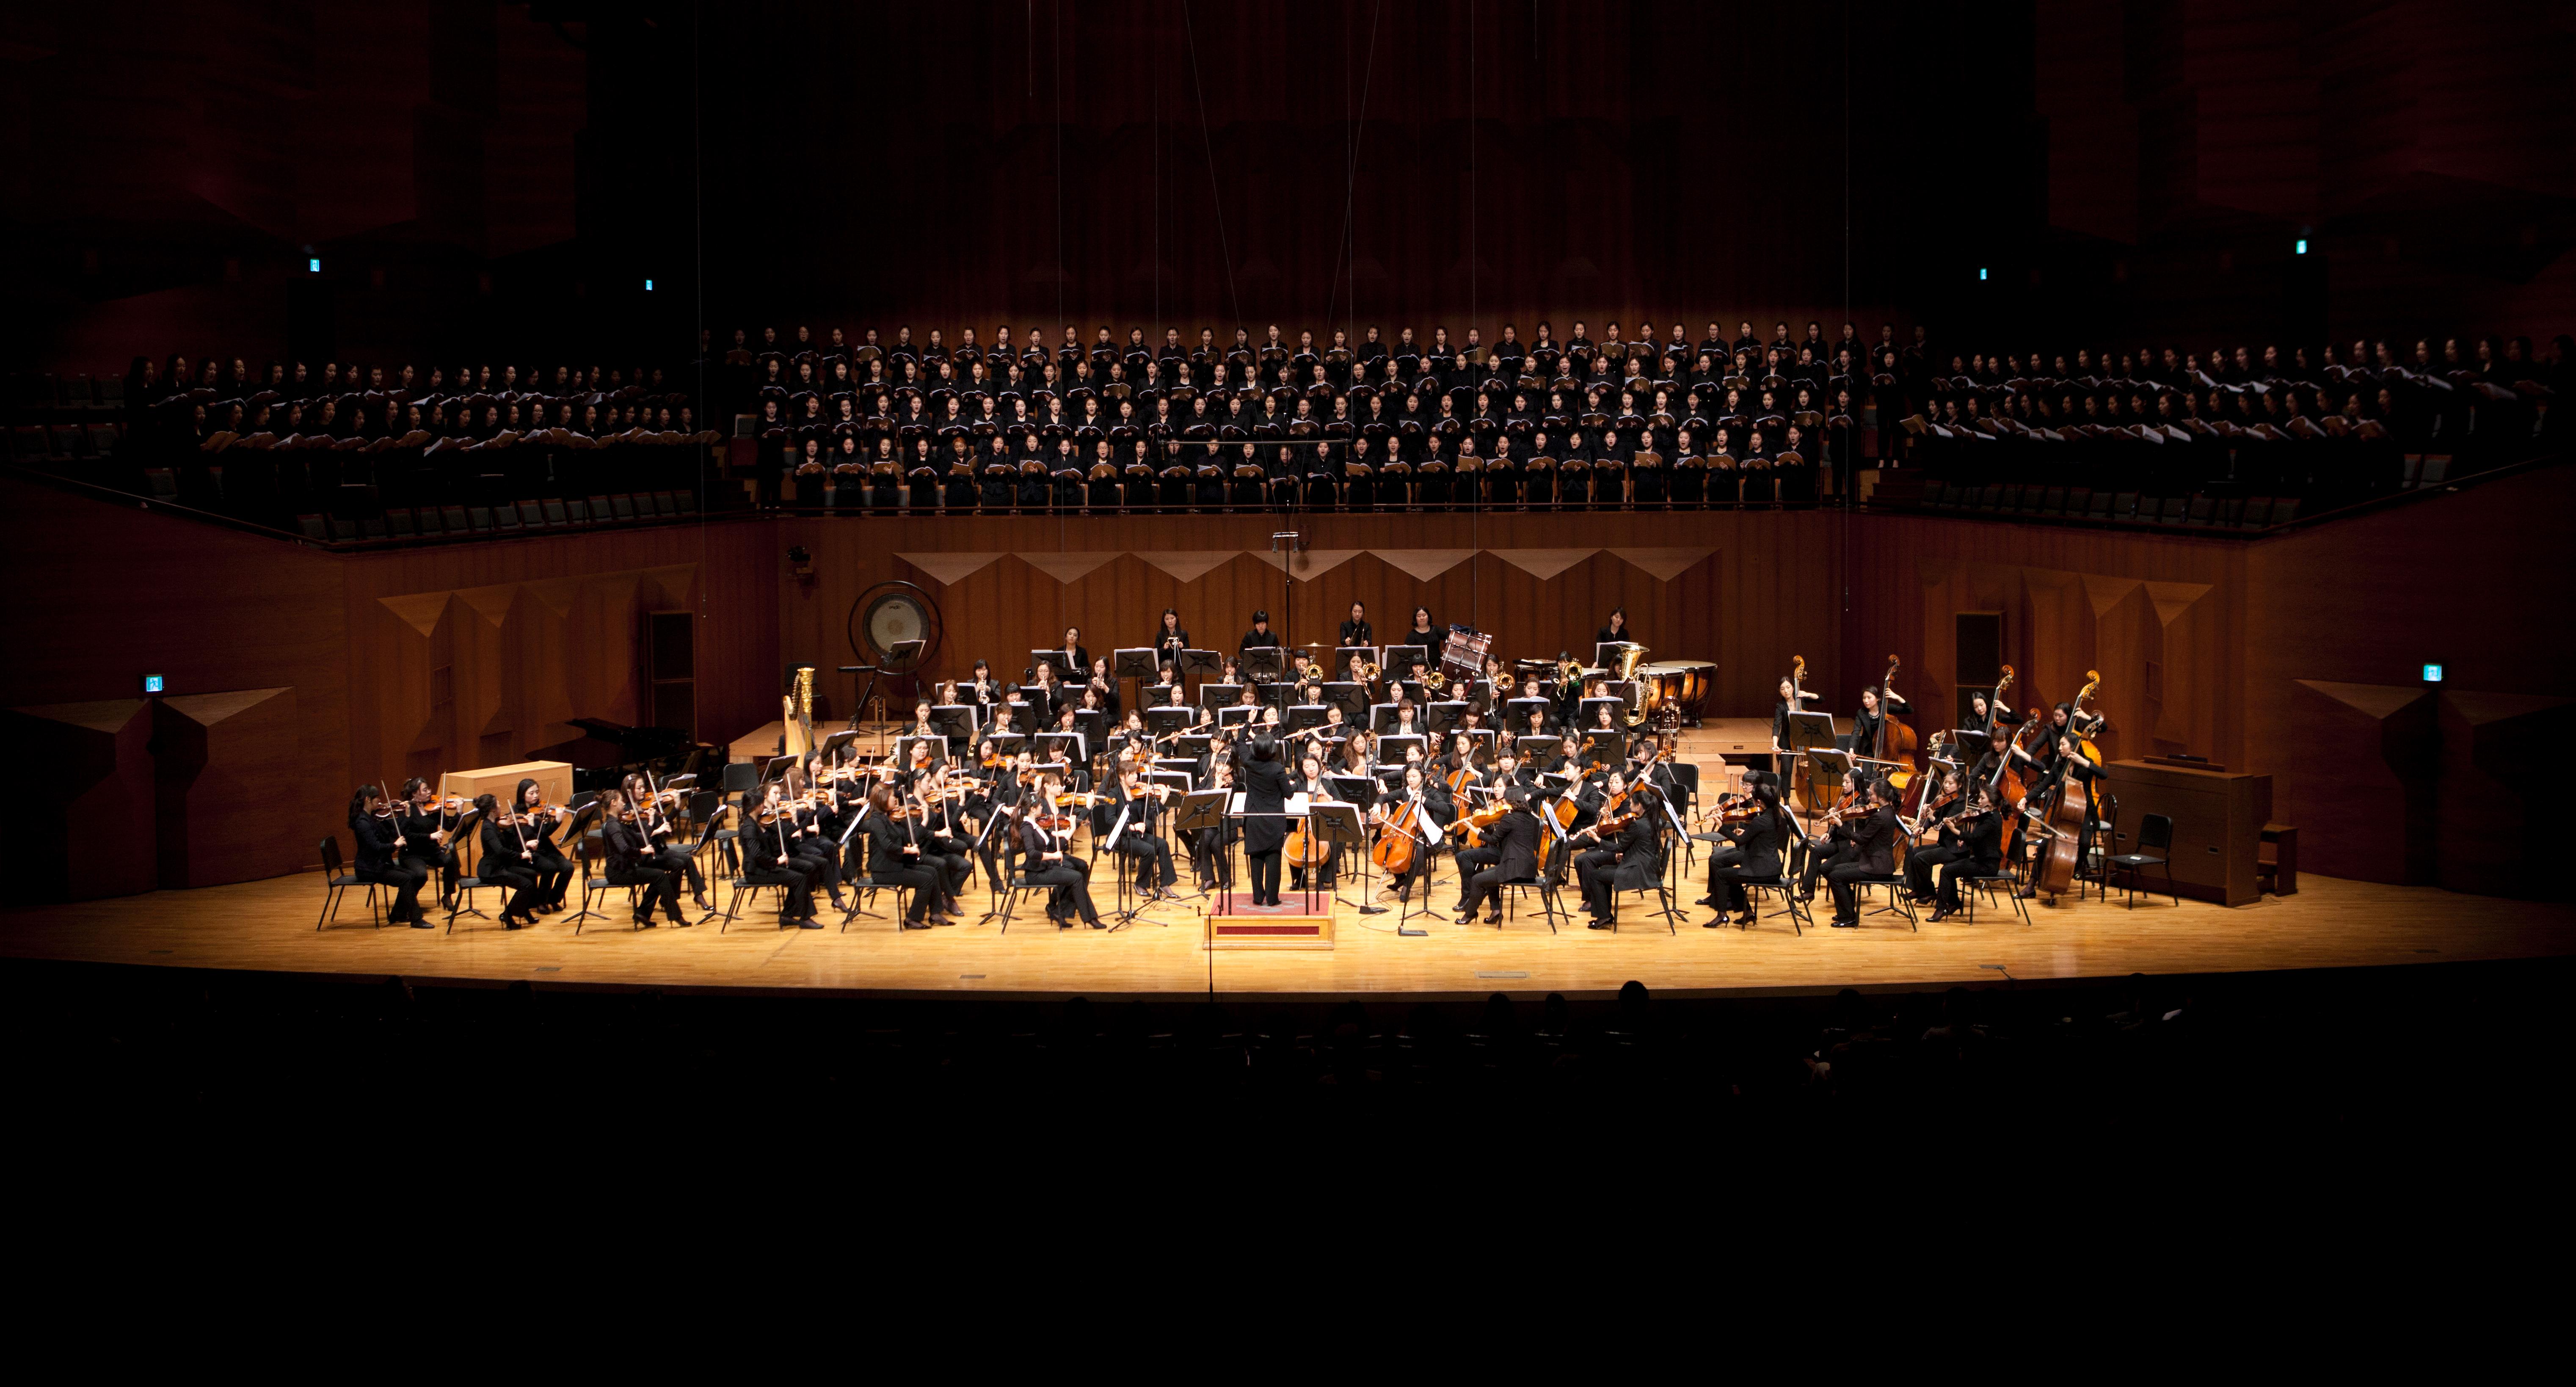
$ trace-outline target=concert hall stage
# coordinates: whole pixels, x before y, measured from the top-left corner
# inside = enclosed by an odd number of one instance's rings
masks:
[[[1617,934],[1564,925],[1551,937],[1532,897],[1503,931],[1416,916],[1427,937],[1396,936],[1396,917],[1337,909],[1333,949],[1269,952],[1204,949],[1197,902],[1163,906],[1124,931],[1054,930],[1032,904],[1005,935],[994,923],[901,933],[887,919],[857,919],[843,932],[778,931],[772,910],[751,904],[728,933],[713,924],[633,933],[620,918],[592,919],[577,937],[568,913],[515,933],[469,915],[452,933],[370,927],[362,893],[353,893],[333,927],[315,932],[322,879],[311,874],[0,913],[0,955],[199,968],[599,988],[1009,998],[1218,996],[1301,1001],[1337,997],[1605,996],[1633,978],[1668,996],[1794,994],[1857,988],[1897,991],[2117,976],[2353,967],[2576,954],[2576,907],[2301,875],[2298,893],[2233,909],[2160,897],[2125,910],[2117,897],[2034,911],[2028,928],[2010,913],[1981,910],[1974,926],[1952,920],[1911,932],[1899,916],[1871,915],[1860,930],[1815,929],[1795,938],[1787,918],[1767,919],[1753,932],[1699,927],[1712,912],[1694,907],[1677,934],[1630,898]],[[1436,901],[1455,902],[1455,876],[1443,872]]]

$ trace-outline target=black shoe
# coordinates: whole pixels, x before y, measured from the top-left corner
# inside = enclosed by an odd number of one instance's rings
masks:
[[[1088,927],[1096,930],[1105,928],[1104,922],[1096,918],[1092,918],[1085,922]]]
[[[1859,928],[1859,922],[1857,918],[1847,919],[1838,917],[1830,921],[1831,928]]]
[[[928,922],[917,920],[907,919],[901,922],[901,928],[907,930],[927,930],[931,928]]]
[[[515,931],[523,928],[523,922],[506,914],[501,917],[502,926],[506,930]],[[526,924],[533,924],[534,920],[528,920]]]
[[[1728,923],[1730,917],[1722,913],[1703,923],[1703,928],[1715,929],[1723,926]]]
[[[1699,898],[1692,904],[1703,907],[1716,908],[1722,904],[1715,896]]]
[[[1612,923],[1596,919],[1587,924],[1587,928],[1593,930],[1608,930],[1613,928]]]
[[[693,901],[697,909],[704,913],[713,913],[712,908],[705,893],[701,891],[693,893]]]
[[[795,928],[802,930],[820,930],[824,928],[821,922],[815,917],[809,916],[793,922]]]
[[[1928,916],[1928,922],[1938,924],[1951,917],[1954,912],[1945,908],[1937,908]]]
[[[409,927],[415,929],[432,929],[436,928],[435,924],[423,918],[415,917],[409,921]]]

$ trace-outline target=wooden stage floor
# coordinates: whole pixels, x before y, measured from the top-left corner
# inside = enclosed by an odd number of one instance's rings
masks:
[[[845,932],[776,930],[773,911],[753,908],[726,934],[713,925],[632,933],[620,919],[593,919],[577,938],[566,914],[516,933],[464,916],[453,933],[370,927],[361,895],[353,894],[333,928],[316,933],[321,878],[304,876],[0,913],[0,955],[169,966],[560,985],[746,991],[821,989],[860,994],[1110,998],[1205,993],[1243,997],[1602,995],[1635,978],[1662,993],[1696,995],[1916,989],[2081,977],[2364,966],[2576,954],[2576,908],[2303,876],[2299,893],[2233,909],[2160,897],[2133,910],[2097,900],[2034,912],[2032,927],[1997,912],[1908,932],[1899,916],[1871,916],[1860,930],[1815,929],[1800,939],[1782,917],[1749,932],[1699,927],[1712,912],[1694,907],[1676,936],[1642,906],[1627,905],[1618,934],[1569,927],[1551,938],[1532,898],[1506,930],[1426,920],[1427,937],[1397,937],[1395,917],[1337,909],[1338,946],[1330,952],[1206,951],[1194,902],[1166,905],[1124,931],[1055,930],[1032,908],[1004,936],[993,923],[908,932],[862,917]],[[1436,901],[1455,904],[1455,876],[1443,871]],[[967,902],[981,911],[980,883]]]

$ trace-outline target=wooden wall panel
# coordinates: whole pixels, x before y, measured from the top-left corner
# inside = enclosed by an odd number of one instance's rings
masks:
[[[315,840],[340,823],[347,791],[349,678],[340,558],[271,539],[213,527],[124,501],[111,503],[11,477],[0,479],[11,571],[31,579],[16,600],[0,606],[0,706],[134,698],[143,673],[163,673],[173,694],[281,687],[297,690],[296,737],[286,769],[292,786],[280,813],[309,858]],[[139,843],[148,889],[153,857],[148,788]]]
[[[0,898],[15,903],[108,897],[149,891],[156,885],[152,703],[142,699],[117,699],[0,709],[0,734],[19,752],[28,783],[0,803],[0,827],[17,855],[18,869],[0,876]]]
[[[1715,716],[1764,716],[1793,653],[1839,719],[1892,650],[1907,661],[1900,688],[1947,710],[1955,611],[2002,610],[2022,706],[2070,698],[2087,668],[2100,668],[2115,757],[2184,749],[2274,779],[2284,813],[2356,793],[2366,802],[2402,793],[2386,771],[2350,766],[2354,736],[2328,729],[2294,695],[2299,680],[2402,687],[2423,660],[2442,660],[2460,697],[2553,697],[2576,682],[2553,603],[2571,576],[2564,517],[2576,508],[2576,470],[2554,467],[2386,512],[2256,542],[1830,512],[1684,515],[1312,515],[1297,518],[1311,565],[1294,578],[1269,560],[1274,516],[744,519],[671,530],[553,536],[367,555],[331,555],[4,478],[16,559],[48,579],[41,598],[0,608],[0,706],[114,699],[147,669],[170,675],[173,690],[295,689],[292,838],[335,832],[350,785],[403,767],[430,772],[524,751],[572,715],[635,718],[641,612],[659,606],[697,609],[700,737],[728,741],[773,718],[785,663],[851,664],[845,628],[852,603],[876,581],[916,579],[938,596],[950,626],[940,670],[962,672],[975,651],[1024,656],[1077,622],[1095,653],[1146,639],[1162,606],[1177,606],[1202,644],[1230,650],[1254,607],[1271,606],[1293,639],[1328,639],[1352,597],[1368,601],[1383,640],[1402,628],[1413,604],[1496,633],[1507,656],[1580,648],[1611,605],[1625,604],[1653,658],[1716,660]],[[2427,835],[2399,814],[2317,811],[2342,843],[2307,838],[2310,861],[2415,860]],[[897,555],[998,554],[957,584],[942,584]],[[1187,550],[1230,556],[1186,582],[1134,555]],[[1505,555],[1538,549],[1591,551],[1542,580]],[[1471,557],[1420,578],[1384,554],[1468,550]],[[1619,551],[1710,551],[1664,577]],[[1067,584],[1048,572],[1049,555],[1115,554]],[[843,716],[854,688],[833,674],[821,688],[830,715]],[[784,554],[800,544],[814,556],[811,581],[790,578]],[[431,672],[445,667],[451,704],[433,716]],[[2462,750],[2463,777],[2499,754],[2483,743]],[[2462,738],[2498,718],[2462,718]],[[2477,770],[2513,797],[2519,782]]]
[[[169,697],[155,702],[156,840],[159,885],[176,888],[261,879],[289,872],[314,859],[317,835],[304,836],[302,815],[288,812],[297,788],[295,760],[301,718],[295,689],[279,688]]]

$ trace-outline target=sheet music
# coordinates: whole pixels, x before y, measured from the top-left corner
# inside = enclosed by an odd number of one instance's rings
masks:
[[[1103,850],[1114,852],[1127,822],[1129,810],[1132,806],[1132,801],[1121,805],[1119,813],[1107,838],[1103,844]]]
[[[1243,814],[1246,801],[1246,792],[1236,791],[1230,796],[1228,813],[1238,816]]]

